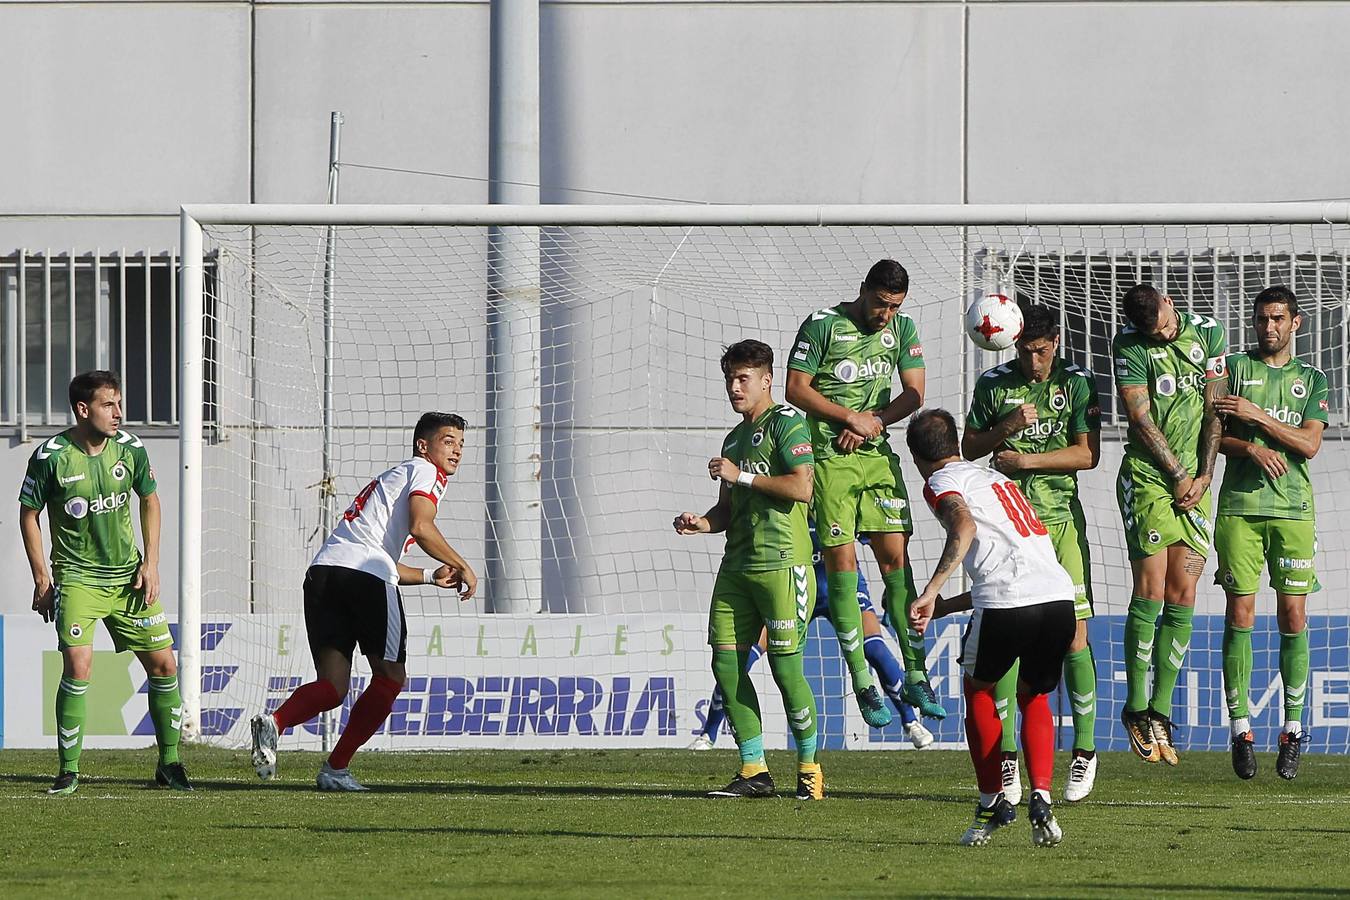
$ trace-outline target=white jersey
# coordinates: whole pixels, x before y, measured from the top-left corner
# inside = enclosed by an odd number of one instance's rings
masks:
[[[1072,579],[1059,562],[1046,529],[1015,483],[996,471],[970,462],[949,463],[929,477],[924,489],[924,497],[934,510],[942,496],[958,494],[968,507],[976,527],[976,535],[962,563],[970,582],[974,608],[1017,608],[1063,600],[1072,602],[1076,596]]]
[[[374,575],[391,584],[398,584],[397,563],[414,541],[410,536],[410,505],[412,496],[424,496],[437,505],[447,486],[447,475],[435,465],[422,457],[415,457],[392,467],[377,477],[358,493],[313,560],[311,565],[328,565],[354,569]]]

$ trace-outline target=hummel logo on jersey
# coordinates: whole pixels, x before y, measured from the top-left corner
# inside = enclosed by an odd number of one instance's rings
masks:
[[[1008,397],[1004,399],[1004,405],[1019,405],[1025,402],[1025,398],[1018,396],[1020,397]]]
[[[858,335],[853,335],[839,334],[834,336],[836,341],[843,342],[856,342],[860,339]]]
[[[1264,380],[1262,379],[1250,380],[1244,379],[1239,382],[1242,387],[1264,386]]]
[[[1168,355],[1166,351],[1156,350],[1154,351],[1150,351],[1150,357],[1154,359],[1166,359]]]
[[[80,473],[78,474],[59,478],[59,482],[63,485],[66,485],[79,482],[86,478],[86,473]]]

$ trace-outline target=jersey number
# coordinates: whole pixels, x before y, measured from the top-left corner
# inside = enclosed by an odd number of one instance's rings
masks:
[[[1048,532],[1016,484],[1010,482],[993,484],[993,489],[1011,522],[1022,537],[1027,537],[1034,534],[1047,536]]]
[[[375,490],[377,485],[377,480],[373,480],[356,495],[352,503],[344,513],[343,516],[346,521],[352,521],[360,516],[366,503]]]

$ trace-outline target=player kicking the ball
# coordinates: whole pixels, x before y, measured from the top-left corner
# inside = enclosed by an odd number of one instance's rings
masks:
[[[1046,696],[1057,688],[1066,653],[1076,633],[1074,581],[1058,560],[1048,530],[1014,482],[989,469],[961,459],[956,424],[947,411],[933,408],[917,414],[908,426],[907,443],[918,469],[926,480],[924,495],[948,535],[941,557],[928,584],[911,607],[911,624],[922,635],[933,616],[941,588],[961,564],[970,582],[969,601],[974,610],[963,641],[961,658],[967,702],[966,731],[980,794],[974,821],[959,841],[964,845],[984,845],[996,830],[1015,821],[1016,811],[1002,794],[1000,746],[1003,726],[996,704],[995,686],[1016,663],[1018,667],[1017,701],[1023,718],[1023,747],[1033,791],[1028,807],[1034,845],[1055,846],[1063,837],[1052,811],[1054,721]]]
[[[1225,329],[1214,319],[1177,310],[1171,299],[1147,283],[1131,287],[1123,297],[1123,311],[1130,324],[1113,339],[1117,390],[1129,422],[1128,439],[1118,476],[1117,494],[1133,576],[1133,592],[1123,633],[1127,694],[1121,717],[1132,749],[1145,761],[1178,765],[1170,717],[1174,690],[1190,643],[1196,588],[1211,543],[1210,487],[1222,431],[1214,403],[1227,394]],[[1151,695],[1146,684],[1151,662],[1155,670]]]
[[[1315,503],[1307,463],[1319,450],[1328,418],[1328,385],[1324,373],[1292,356],[1294,335],[1303,321],[1294,293],[1279,285],[1262,291],[1254,300],[1252,321],[1257,346],[1228,357],[1229,396],[1218,400],[1215,407],[1226,416],[1221,449],[1228,459],[1218,501],[1215,542],[1219,563],[1215,579],[1227,593],[1227,612],[1222,654],[1226,697],[1232,728],[1232,762],[1236,775],[1247,780],[1255,776],[1257,765],[1248,707],[1253,654],[1251,641],[1260,571],[1264,562],[1276,595],[1280,637],[1279,666],[1283,685],[1285,720],[1279,739],[1276,769],[1281,778],[1292,779],[1297,775],[1304,737],[1301,721],[1308,681],[1309,651],[1306,616],[1306,595],[1321,589],[1314,569]]]
[[[468,563],[448,544],[435,523],[438,504],[462,457],[466,424],[459,415],[430,412],[420,417],[413,434],[413,457],[379,475],[357,495],[310,564],[303,586],[306,628],[318,678],[298,688],[274,713],[261,713],[252,718],[252,760],[260,779],[275,777],[278,734],[340,705],[349,688],[353,650],[359,645],[372,670],[372,681],[353,706],[344,732],[316,778],[317,788],[323,791],[366,791],[347,769],[353,754],[375,733],[388,716],[406,678],[406,622],[398,585],[426,584],[459,589],[461,601],[473,597],[478,580]],[[423,571],[398,562],[413,542],[442,565]]]
[[[766,343],[747,339],[727,348],[720,361],[729,401],[744,420],[725,437],[720,455],[708,463],[708,474],[720,484],[717,503],[703,515],[685,511],[674,519],[675,532],[686,535],[726,532],[726,550],[714,585],[709,614],[709,643],[712,647],[712,667],[740,751],[741,769],[727,787],[709,794],[714,797],[766,797],[774,794],[774,784],[765,763],[759,700],[746,664],[762,630],[767,630],[769,666],[782,697],[798,755],[797,799],[818,800],[824,797],[824,778],[815,757],[817,741],[816,703],[803,671],[802,653],[808,618],[816,600],[806,511],[812,495],[813,461],[811,440],[802,415],[772,401],[773,351]]]

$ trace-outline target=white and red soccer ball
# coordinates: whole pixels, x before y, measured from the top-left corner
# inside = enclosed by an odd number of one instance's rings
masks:
[[[985,350],[1000,351],[1010,348],[1023,331],[1023,317],[1021,309],[1015,301],[1003,294],[990,293],[973,303],[966,312],[965,321],[966,333],[975,344]]]

